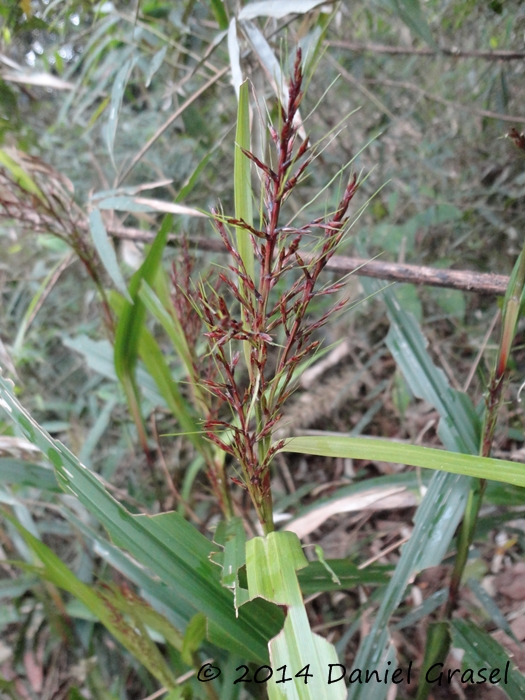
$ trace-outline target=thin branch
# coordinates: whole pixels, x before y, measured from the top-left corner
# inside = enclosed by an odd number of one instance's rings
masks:
[[[345,275],[352,272],[360,276],[414,284],[457,289],[487,295],[504,295],[508,286],[509,276],[469,271],[438,269],[430,267],[334,255],[327,263],[325,269]],[[156,236],[143,230],[125,227],[109,227],[107,232],[116,238],[138,242],[151,243]],[[222,241],[204,237],[193,237],[189,242],[192,246],[205,251],[223,253],[227,252]],[[167,242],[174,246],[181,246],[183,239],[175,235],[170,235]],[[309,256],[304,253],[304,261],[309,263]]]
[[[182,113],[202,94],[212,85],[228,72],[231,66],[227,65],[191,95],[167,120],[155,133],[133,158],[131,162],[126,168],[119,178],[119,185],[125,180],[135,166],[142,158],[145,154],[157,140]]]
[[[457,58],[479,58],[485,60],[500,60],[504,61],[517,60],[525,58],[525,52],[521,51],[503,50],[495,50],[491,51],[483,50],[462,50],[455,47],[443,47],[436,51],[429,48],[416,49],[411,47],[382,45],[373,43],[363,43],[338,40],[333,40],[325,42],[330,46],[346,49],[355,52],[369,52],[381,54],[400,55],[410,55],[433,56],[445,55]]]
[[[498,309],[493,318],[480,346],[476,357],[472,365],[468,376],[462,389],[463,393],[467,393],[471,382],[475,374],[489,340],[500,314],[500,310]]]
[[[53,289],[62,273],[64,272],[71,263],[73,259],[73,253],[71,250],[65,257],[61,263],[57,268],[48,283],[46,287],[32,311],[27,320],[26,325],[26,332],[36,316],[38,312]]]
[[[371,101],[386,115],[393,121],[397,118],[377,97],[364,86],[348,71],[335,59],[327,52],[326,58],[329,62],[340,74],[345,80],[354,86]]]

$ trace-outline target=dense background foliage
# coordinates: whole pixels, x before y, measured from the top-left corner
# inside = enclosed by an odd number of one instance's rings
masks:
[[[294,3],[282,1],[282,17],[259,17],[238,26],[242,73],[252,81],[260,112],[276,118],[271,58],[288,74],[299,43],[308,57],[309,85],[302,112],[313,142],[331,134],[293,205],[299,211],[349,162],[365,178],[353,205],[360,215],[342,252],[402,262],[509,275],[522,245],[524,180],[523,155],[506,135],[512,127],[524,130],[525,11],[519,2],[381,0],[325,5],[293,15]],[[106,196],[122,197],[104,210],[106,229],[157,232],[161,218],[151,207],[133,204],[137,196],[209,210],[220,202],[227,213],[233,206],[233,146],[237,102],[231,76],[227,36],[229,19],[239,12],[233,1],[110,3],[7,0],[0,9],[0,146],[20,158],[41,186],[72,193],[68,212],[80,222]],[[0,363],[13,377],[25,406],[138,513],[179,508],[207,534],[219,515],[189,440],[162,435],[179,432],[148,376],[141,374],[152,443],[160,448],[150,471],[108,355],[100,303],[93,282],[63,237],[28,218],[0,217]],[[0,595],[6,597],[0,613],[0,681],[12,698],[143,698],[157,688],[148,673],[76,602],[1,561]],[[437,446],[437,410],[416,397],[384,346],[388,323],[381,299],[367,298],[322,331],[326,345],[344,338],[338,357],[305,380],[286,410],[286,429],[375,435]],[[388,548],[406,538],[425,478],[384,463],[284,456],[276,460],[277,511],[300,516],[319,496],[343,499],[345,488],[377,477],[376,486],[407,488],[389,511],[334,505],[334,516],[305,533],[322,544],[327,557],[395,564],[398,556]],[[430,342],[429,353],[455,389],[467,389],[475,404],[481,401],[497,346],[487,331],[497,322],[497,298],[450,289],[396,285],[402,308],[413,312]],[[504,504],[523,509],[523,496],[509,487],[490,490],[469,572],[499,602],[502,614],[469,592],[462,607],[516,652],[507,631],[524,640],[523,585],[514,584],[523,568],[524,522]],[[82,581],[124,582],[89,538],[60,515],[67,497],[44,488],[44,475],[15,477],[14,459],[36,460],[30,446],[7,421],[2,423],[0,471],[0,502],[12,505],[21,523],[53,548]],[[350,663],[369,626],[364,610],[376,604],[370,580],[357,589],[314,595],[309,606],[312,623],[329,635]],[[517,396],[525,360],[519,333],[514,370],[500,418],[494,455],[522,461],[525,427]],[[431,576],[423,575],[403,605],[416,607],[436,593],[448,571],[446,562]],[[32,561],[31,554],[8,521],[0,535],[0,559]],[[114,243],[127,280],[143,257],[143,244],[117,238]],[[406,658],[420,658],[423,623],[397,633],[398,652]],[[216,236],[205,218],[176,216],[175,230],[195,240]],[[308,219],[334,207],[342,185],[336,176],[335,188],[309,205]],[[196,251],[196,270],[206,273],[222,256]],[[347,283],[356,300],[372,293],[353,274]],[[265,151],[256,109],[252,134],[255,153]],[[249,510],[240,490],[236,495],[239,512]],[[181,259],[177,248],[169,248],[168,262]],[[6,183],[0,179],[0,207],[6,199]],[[173,652],[172,664],[182,673],[185,667]],[[77,518],[92,526],[86,513],[78,507]],[[152,325],[161,344],[170,349],[160,330]],[[179,369],[175,357],[169,357],[175,378]],[[202,95],[180,109],[202,87]],[[177,109],[181,113],[162,130]]]

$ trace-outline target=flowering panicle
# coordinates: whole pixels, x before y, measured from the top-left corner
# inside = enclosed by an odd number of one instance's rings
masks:
[[[334,293],[341,288],[341,284],[315,291],[319,276],[344,236],[347,211],[358,185],[355,176],[351,178],[334,213],[300,227],[280,226],[281,207],[302,179],[314,156],[307,138],[298,146],[298,112],[303,96],[302,87],[301,52],[297,52],[287,106],[281,105],[281,127],[278,131],[270,125],[270,136],[277,154],[275,166],[271,168],[249,151],[243,151],[259,170],[263,180],[263,210],[259,229],[239,219],[214,211],[216,228],[231,256],[230,274],[220,273],[221,286],[211,294],[201,284],[198,295],[198,302],[206,328],[210,351],[218,370],[218,377],[204,379],[202,383],[211,396],[230,409],[230,419],[218,419],[219,411],[206,420],[204,427],[209,440],[237,460],[242,470],[242,484],[249,492],[265,533],[273,530],[270,478],[270,461],[283,444],[272,444],[272,433],[281,416],[282,404],[291,393],[299,364],[320,344],[311,337],[345,301],[339,302],[319,319],[312,321],[306,316],[313,297]],[[258,271],[254,276],[250,275],[229,233],[229,227],[240,229],[250,237]],[[293,270],[301,275],[275,300],[273,290],[281,278]],[[240,342],[248,346],[249,381],[236,370],[241,355],[238,349]],[[317,231],[321,233],[319,245],[312,253],[301,252],[304,237]],[[275,369],[271,372],[268,363],[270,354],[276,359]],[[221,290],[235,303],[228,304]]]

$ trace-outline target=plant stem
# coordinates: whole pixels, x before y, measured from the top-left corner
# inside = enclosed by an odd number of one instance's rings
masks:
[[[508,365],[512,344],[515,336],[521,300],[525,282],[525,246],[511,275],[505,301],[501,339],[496,364],[490,380],[486,402],[486,408],[481,440],[480,453],[481,457],[490,457],[499,410],[503,400],[503,392],[509,371]],[[468,551],[473,542],[478,516],[486,485],[486,480],[477,480],[470,492],[464,517],[458,539],[457,553],[449,590],[449,594],[445,610],[445,619],[451,619],[453,612],[457,606],[460,586],[468,557]]]

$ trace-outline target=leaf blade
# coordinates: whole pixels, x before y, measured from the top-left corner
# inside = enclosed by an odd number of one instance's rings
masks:
[[[114,284],[119,291],[126,299],[131,304],[132,300],[119,267],[115,251],[109,239],[100,211],[94,208],[89,214],[89,225],[92,239],[101,261]]]

